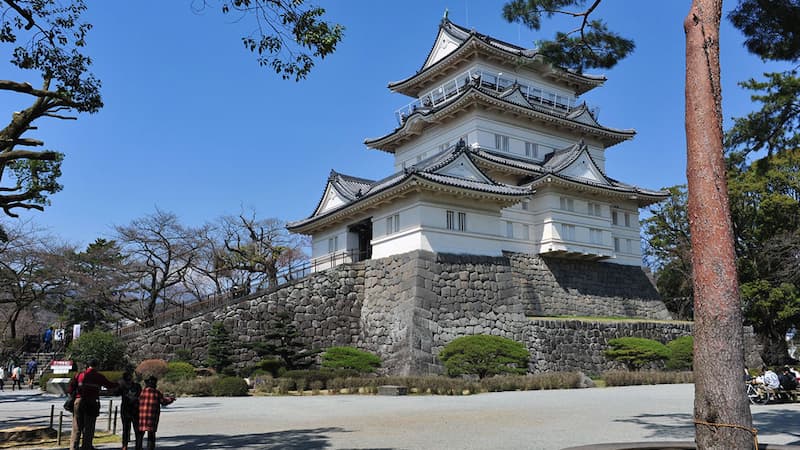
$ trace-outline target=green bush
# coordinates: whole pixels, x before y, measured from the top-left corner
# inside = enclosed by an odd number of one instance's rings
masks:
[[[195,368],[190,364],[186,362],[171,362],[167,364],[168,369],[164,377],[165,380],[176,381],[186,379],[190,379],[195,377]]]
[[[613,360],[621,362],[630,370],[638,370],[645,365],[656,362],[666,360],[669,356],[669,350],[665,345],[651,339],[632,337],[623,337],[609,340],[609,348],[604,352],[605,356]]]
[[[284,364],[282,360],[275,358],[265,358],[255,364],[256,370],[260,370],[271,375],[276,378],[280,376],[285,370]]]
[[[669,356],[666,362],[666,368],[670,370],[692,370],[693,366],[693,336],[683,336],[667,343],[666,345],[670,352]]]
[[[217,378],[210,376],[208,377],[200,377],[189,379],[185,379],[173,381],[165,380],[159,383],[159,389],[163,392],[178,396],[178,395],[197,396],[199,397],[212,395],[212,386]]]
[[[211,386],[211,392],[213,396],[227,397],[238,396],[247,396],[249,389],[246,382],[241,378],[237,377],[223,376],[216,379]]]
[[[187,349],[179,349],[175,351],[174,356],[172,360],[174,362],[182,362],[191,363],[192,359],[192,352]]]
[[[370,373],[375,371],[381,365],[381,359],[376,355],[369,352],[352,347],[343,346],[328,348],[322,355],[322,366],[327,368],[338,369],[351,369],[363,373]]]
[[[472,335],[458,338],[447,344],[439,354],[439,358],[443,363],[449,376],[470,375],[477,375],[481,379],[488,376],[506,373],[511,374],[525,374],[530,356],[526,348],[521,344],[512,340],[498,336],[482,335]]]
[[[126,364],[125,353],[125,344],[117,337],[111,333],[99,331],[91,331],[82,334],[69,345],[67,352],[70,358],[85,364],[94,359],[98,362],[97,370],[107,370],[120,369]]]

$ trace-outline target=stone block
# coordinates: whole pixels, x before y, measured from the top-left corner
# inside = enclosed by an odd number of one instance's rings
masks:
[[[408,390],[406,386],[390,385],[384,385],[378,387],[378,395],[393,396],[403,396],[408,394]]]

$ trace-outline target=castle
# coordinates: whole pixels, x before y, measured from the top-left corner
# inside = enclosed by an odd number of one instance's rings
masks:
[[[531,353],[530,372],[573,370],[597,373],[619,366],[603,355],[610,339],[625,336],[647,337],[665,342],[691,333],[692,323],[670,321],[671,316],[641,266],[638,208],[666,199],[667,192],[643,189],[617,181],[606,174],[605,150],[634,136],[635,132],[600,126],[595,111],[577,98],[606,80],[554,67],[534,52],[461,27],[444,18],[426,60],[417,74],[389,85],[392,90],[415,98],[410,104],[397,111],[398,127],[384,136],[366,140],[368,146],[394,155],[396,172],[379,181],[332,172],[313,214],[288,226],[291,231],[312,236],[312,273],[269,291],[255,293],[232,305],[138,335],[128,342],[135,357],[171,357],[177,350],[188,350],[196,362],[205,359],[208,331],[216,320],[223,322],[237,342],[254,342],[265,338],[269,321],[282,312],[288,313],[308,346],[322,349],[336,345],[355,346],[380,355],[383,373],[402,375],[442,373],[437,355],[446,344],[460,336],[476,334],[500,335],[523,343]],[[240,368],[252,363],[255,354],[244,345],[235,346],[235,361]],[[636,318],[632,320],[592,320],[598,316]]]
[[[395,173],[380,180],[369,180],[332,171],[320,201],[309,218],[289,224],[290,231],[312,236],[312,264],[318,271],[338,264],[390,256],[418,250],[440,253],[498,256],[510,252],[641,266],[639,208],[665,199],[669,194],[628,185],[606,175],[605,150],[636,135],[633,130],[609,128],[598,123],[595,112],[577,97],[604,83],[605,77],[581,74],[555,67],[536,53],[456,25],[444,17],[431,50],[417,74],[388,85],[391,90],[414,98],[412,102],[397,111],[398,127],[386,135],[364,141],[368,147],[393,154]]]

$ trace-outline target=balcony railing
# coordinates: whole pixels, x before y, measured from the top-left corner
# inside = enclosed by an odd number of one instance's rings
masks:
[[[513,87],[515,83],[513,79],[506,77],[501,73],[494,73],[479,69],[469,69],[396,111],[396,118],[401,126],[406,118],[418,110],[426,110],[437,106],[457,96],[469,87],[473,79],[482,88],[501,93]],[[567,113],[575,107],[575,99],[538,86],[516,81],[522,93],[530,103],[545,108],[562,113]],[[596,107],[591,109],[596,119],[598,111]]]

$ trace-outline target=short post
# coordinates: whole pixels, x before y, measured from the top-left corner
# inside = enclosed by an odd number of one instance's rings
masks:
[[[59,417],[59,421],[57,433],[57,445],[59,446],[61,445],[62,435],[63,414],[63,411],[60,411]]]
[[[108,420],[107,431],[111,431],[112,411],[113,399],[109,400]]]
[[[116,407],[114,408],[114,412],[113,427],[112,434],[116,434],[117,425],[118,407]]]
[[[54,428],[53,427],[54,421],[54,411],[55,405],[51,405],[49,428],[50,429]]]

